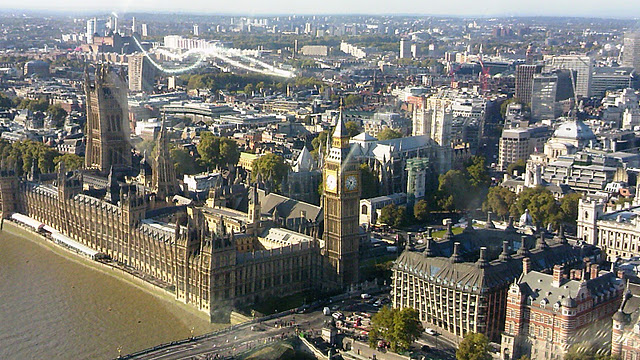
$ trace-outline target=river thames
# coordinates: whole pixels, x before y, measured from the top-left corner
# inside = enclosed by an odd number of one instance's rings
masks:
[[[193,327],[195,335],[213,330],[222,325],[210,324],[204,319],[171,302],[156,296],[129,283],[61,255],[62,250],[53,251],[24,238],[37,236],[6,225],[0,233],[0,359],[111,359],[117,357],[119,346],[123,355],[162,343],[189,337]]]

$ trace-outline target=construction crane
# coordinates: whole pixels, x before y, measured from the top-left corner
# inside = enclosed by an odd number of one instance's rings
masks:
[[[488,87],[488,80],[486,80],[490,77],[489,70],[490,72],[490,67],[485,67],[485,66],[480,55],[478,58],[479,63],[481,66],[481,71],[479,75],[479,79],[481,84],[481,88],[483,92],[486,92]]]

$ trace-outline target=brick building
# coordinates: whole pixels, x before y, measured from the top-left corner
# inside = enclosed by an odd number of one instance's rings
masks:
[[[598,336],[598,331],[608,324],[610,318],[619,306],[623,291],[623,281],[617,278],[613,272],[599,271],[599,265],[590,263],[590,259],[585,259],[583,269],[571,270],[568,275],[563,265],[555,265],[551,274],[531,270],[531,261],[526,257],[523,261],[523,274],[508,290],[505,330],[502,336],[501,350],[503,359],[516,359],[526,355],[533,359],[561,359],[573,344],[587,342],[594,344],[609,341],[608,336]]]

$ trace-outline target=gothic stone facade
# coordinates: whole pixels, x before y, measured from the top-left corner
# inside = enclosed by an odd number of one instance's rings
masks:
[[[56,181],[51,184],[34,183],[17,178],[14,172],[3,169],[0,173],[0,191],[2,202],[3,216],[8,217],[12,211],[27,215],[52,227],[69,237],[165,284],[167,288],[174,288],[176,298],[212,316],[220,309],[226,306],[251,303],[270,296],[282,296],[308,289],[317,284],[320,273],[320,251],[315,242],[301,243],[269,250],[246,253],[238,252],[234,233],[217,233],[210,231],[201,212],[195,211],[174,224],[147,218],[150,197],[142,192],[141,187],[134,185],[122,185],[118,202],[114,203],[83,193],[83,181],[81,172],[65,172],[63,165]],[[247,233],[237,236],[252,236]]]

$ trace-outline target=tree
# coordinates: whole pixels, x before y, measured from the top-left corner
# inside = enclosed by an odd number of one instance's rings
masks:
[[[282,182],[289,171],[289,167],[281,156],[270,153],[260,157],[253,162],[251,175],[253,180],[256,180],[259,174],[263,180],[270,181],[274,186],[276,190],[279,190]]]
[[[251,95],[254,90],[254,88],[253,84],[249,83],[250,84],[245,85],[244,90],[245,94],[250,95]]]
[[[363,100],[362,96],[353,94],[349,94],[351,95],[347,95],[344,99],[344,104],[346,107],[350,107],[361,104]]]
[[[427,221],[431,210],[429,204],[426,200],[422,199],[417,202],[414,206],[414,216],[418,221],[423,222]]]
[[[573,193],[565,195],[560,201],[561,220],[569,225],[576,226],[576,223],[578,215],[578,202],[582,196],[578,193]]]
[[[561,219],[560,209],[551,192],[542,186],[539,186],[534,188],[528,188],[521,192],[517,200],[510,210],[510,213],[519,215],[524,213],[527,208],[535,223],[545,226],[550,223],[556,224]]]
[[[27,109],[33,112],[41,111],[42,112],[46,111],[49,105],[47,99],[43,97],[37,100],[23,99],[21,99],[21,100],[17,107],[19,109]]]
[[[11,98],[10,98],[5,94],[0,92],[0,109],[8,109],[13,107],[15,105],[14,104]]]
[[[438,190],[440,193],[440,198],[439,203],[442,208],[447,211],[450,211],[466,209],[468,205],[468,200],[471,194],[469,190],[470,186],[469,182],[463,171],[459,170],[451,170],[446,173],[439,176],[439,185]]]
[[[519,159],[514,163],[512,163],[508,166],[507,171],[508,174],[513,175],[515,171],[518,174],[522,174],[525,172],[526,168],[526,163],[523,159]]]
[[[204,166],[208,168],[216,168],[216,169],[236,165],[239,159],[240,153],[235,142],[232,139],[219,137],[215,136],[209,132],[202,132],[200,141],[197,146],[197,150],[201,157],[201,161]]]
[[[65,169],[69,171],[82,169],[84,166],[84,158],[80,156],[73,154],[64,154],[54,158],[55,168],[57,170],[60,162],[64,162],[65,166]]]
[[[467,333],[464,338],[460,343],[456,353],[456,360],[491,360],[492,358],[489,349],[489,340],[483,333]]]
[[[370,347],[375,348],[379,340],[385,340],[389,342],[392,350],[398,352],[406,351],[415,340],[419,337],[423,330],[419,317],[418,311],[412,308],[405,308],[401,309],[384,306],[379,312],[372,317],[371,325],[372,329],[369,335],[369,343]]]
[[[399,227],[404,223],[406,215],[406,207],[402,206],[398,206],[392,203],[392,204],[387,205],[381,209],[381,214],[379,218],[379,222],[395,227]]]
[[[491,211],[499,216],[503,218],[507,217],[510,213],[510,210],[515,203],[517,199],[517,195],[512,191],[507,188],[500,186],[490,187],[488,192],[487,197],[483,205],[483,211]]]
[[[380,184],[377,177],[373,172],[370,167],[366,164],[360,164],[361,184],[362,184],[361,189],[362,189],[361,196],[362,199],[365,199],[374,197],[379,196]]]
[[[178,148],[174,148],[170,150],[170,155],[174,165],[177,178],[182,178],[185,174],[192,175],[200,173],[202,169],[194,157],[186,150]]]
[[[490,177],[485,166],[485,158],[481,156],[474,156],[466,163],[466,171],[468,175],[470,185],[477,190],[487,187],[490,183]]]
[[[355,136],[361,133],[362,130],[360,126],[357,122],[353,121],[349,121],[345,124],[346,130],[347,128],[347,133],[350,138]]]
[[[53,104],[55,105],[51,105],[47,108],[47,112],[51,115],[52,119],[56,122],[57,126],[61,126],[63,122],[68,114],[67,111],[62,108],[60,104]]]
[[[393,129],[389,128],[385,128],[377,134],[377,138],[380,140],[388,140],[402,137],[402,133]]]

